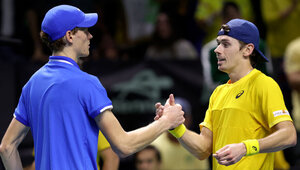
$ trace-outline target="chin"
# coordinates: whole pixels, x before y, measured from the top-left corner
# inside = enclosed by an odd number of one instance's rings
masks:
[[[84,58],[89,56],[89,53],[85,54],[82,54],[80,57]]]
[[[218,69],[219,71],[227,73],[225,68],[223,68],[220,66],[218,66]]]

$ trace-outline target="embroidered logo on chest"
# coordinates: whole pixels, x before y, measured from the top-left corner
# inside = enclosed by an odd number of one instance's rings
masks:
[[[244,90],[242,90],[236,95],[236,99],[238,99],[243,93],[244,95]]]

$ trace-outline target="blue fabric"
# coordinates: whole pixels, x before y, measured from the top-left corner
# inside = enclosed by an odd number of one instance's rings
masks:
[[[253,44],[255,49],[259,54],[263,60],[263,61],[267,62],[269,61],[267,57],[260,51],[259,47],[259,43],[260,37],[258,28],[252,23],[246,20],[242,19],[233,19],[226,23],[226,25],[228,25],[230,30],[226,31],[222,29],[218,32],[218,36],[223,35],[227,35],[243,42],[249,44],[247,43],[251,43]]]
[[[96,24],[98,17],[97,13],[90,13],[86,14],[79,9],[79,8],[69,5],[61,5],[54,7],[47,12],[42,22],[41,29],[50,36],[52,41],[54,41],[64,36],[68,30],[72,30],[76,27],[83,27],[88,28]]]
[[[87,170],[97,169],[96,160],[97,152],[98,128],[94,119],[104,107],[112,107],[111,101],[108,97],[106,91],[97,78],[80,70],[76,63],[68,58],[59,56],[51,56],[49,62],[34,74],[23,88],[19,103],[15,111],[14,115],[16,119],[25,125],[31,127],[34,141],[35,151],[35,165],[37,169],[52,170],[82,169]]]

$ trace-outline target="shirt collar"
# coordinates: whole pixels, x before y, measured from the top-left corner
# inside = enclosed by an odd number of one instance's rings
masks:
[[[72,59],[68,57],[62,56],[50,56],[49,59],[50,63],[52,61],[64,62],[72,65],[80,69],[80,68],[76,62]]]

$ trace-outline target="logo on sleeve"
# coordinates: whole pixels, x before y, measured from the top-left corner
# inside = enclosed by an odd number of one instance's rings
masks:
[[[242,90],[236,95],[236,99],[238,99],[244,92],[244,90]]]
[[[289,112],[286,110],[277,110],[279,111],[274,111],[273,113],[274,117],[280,116],[283,115],[289,115]]]

